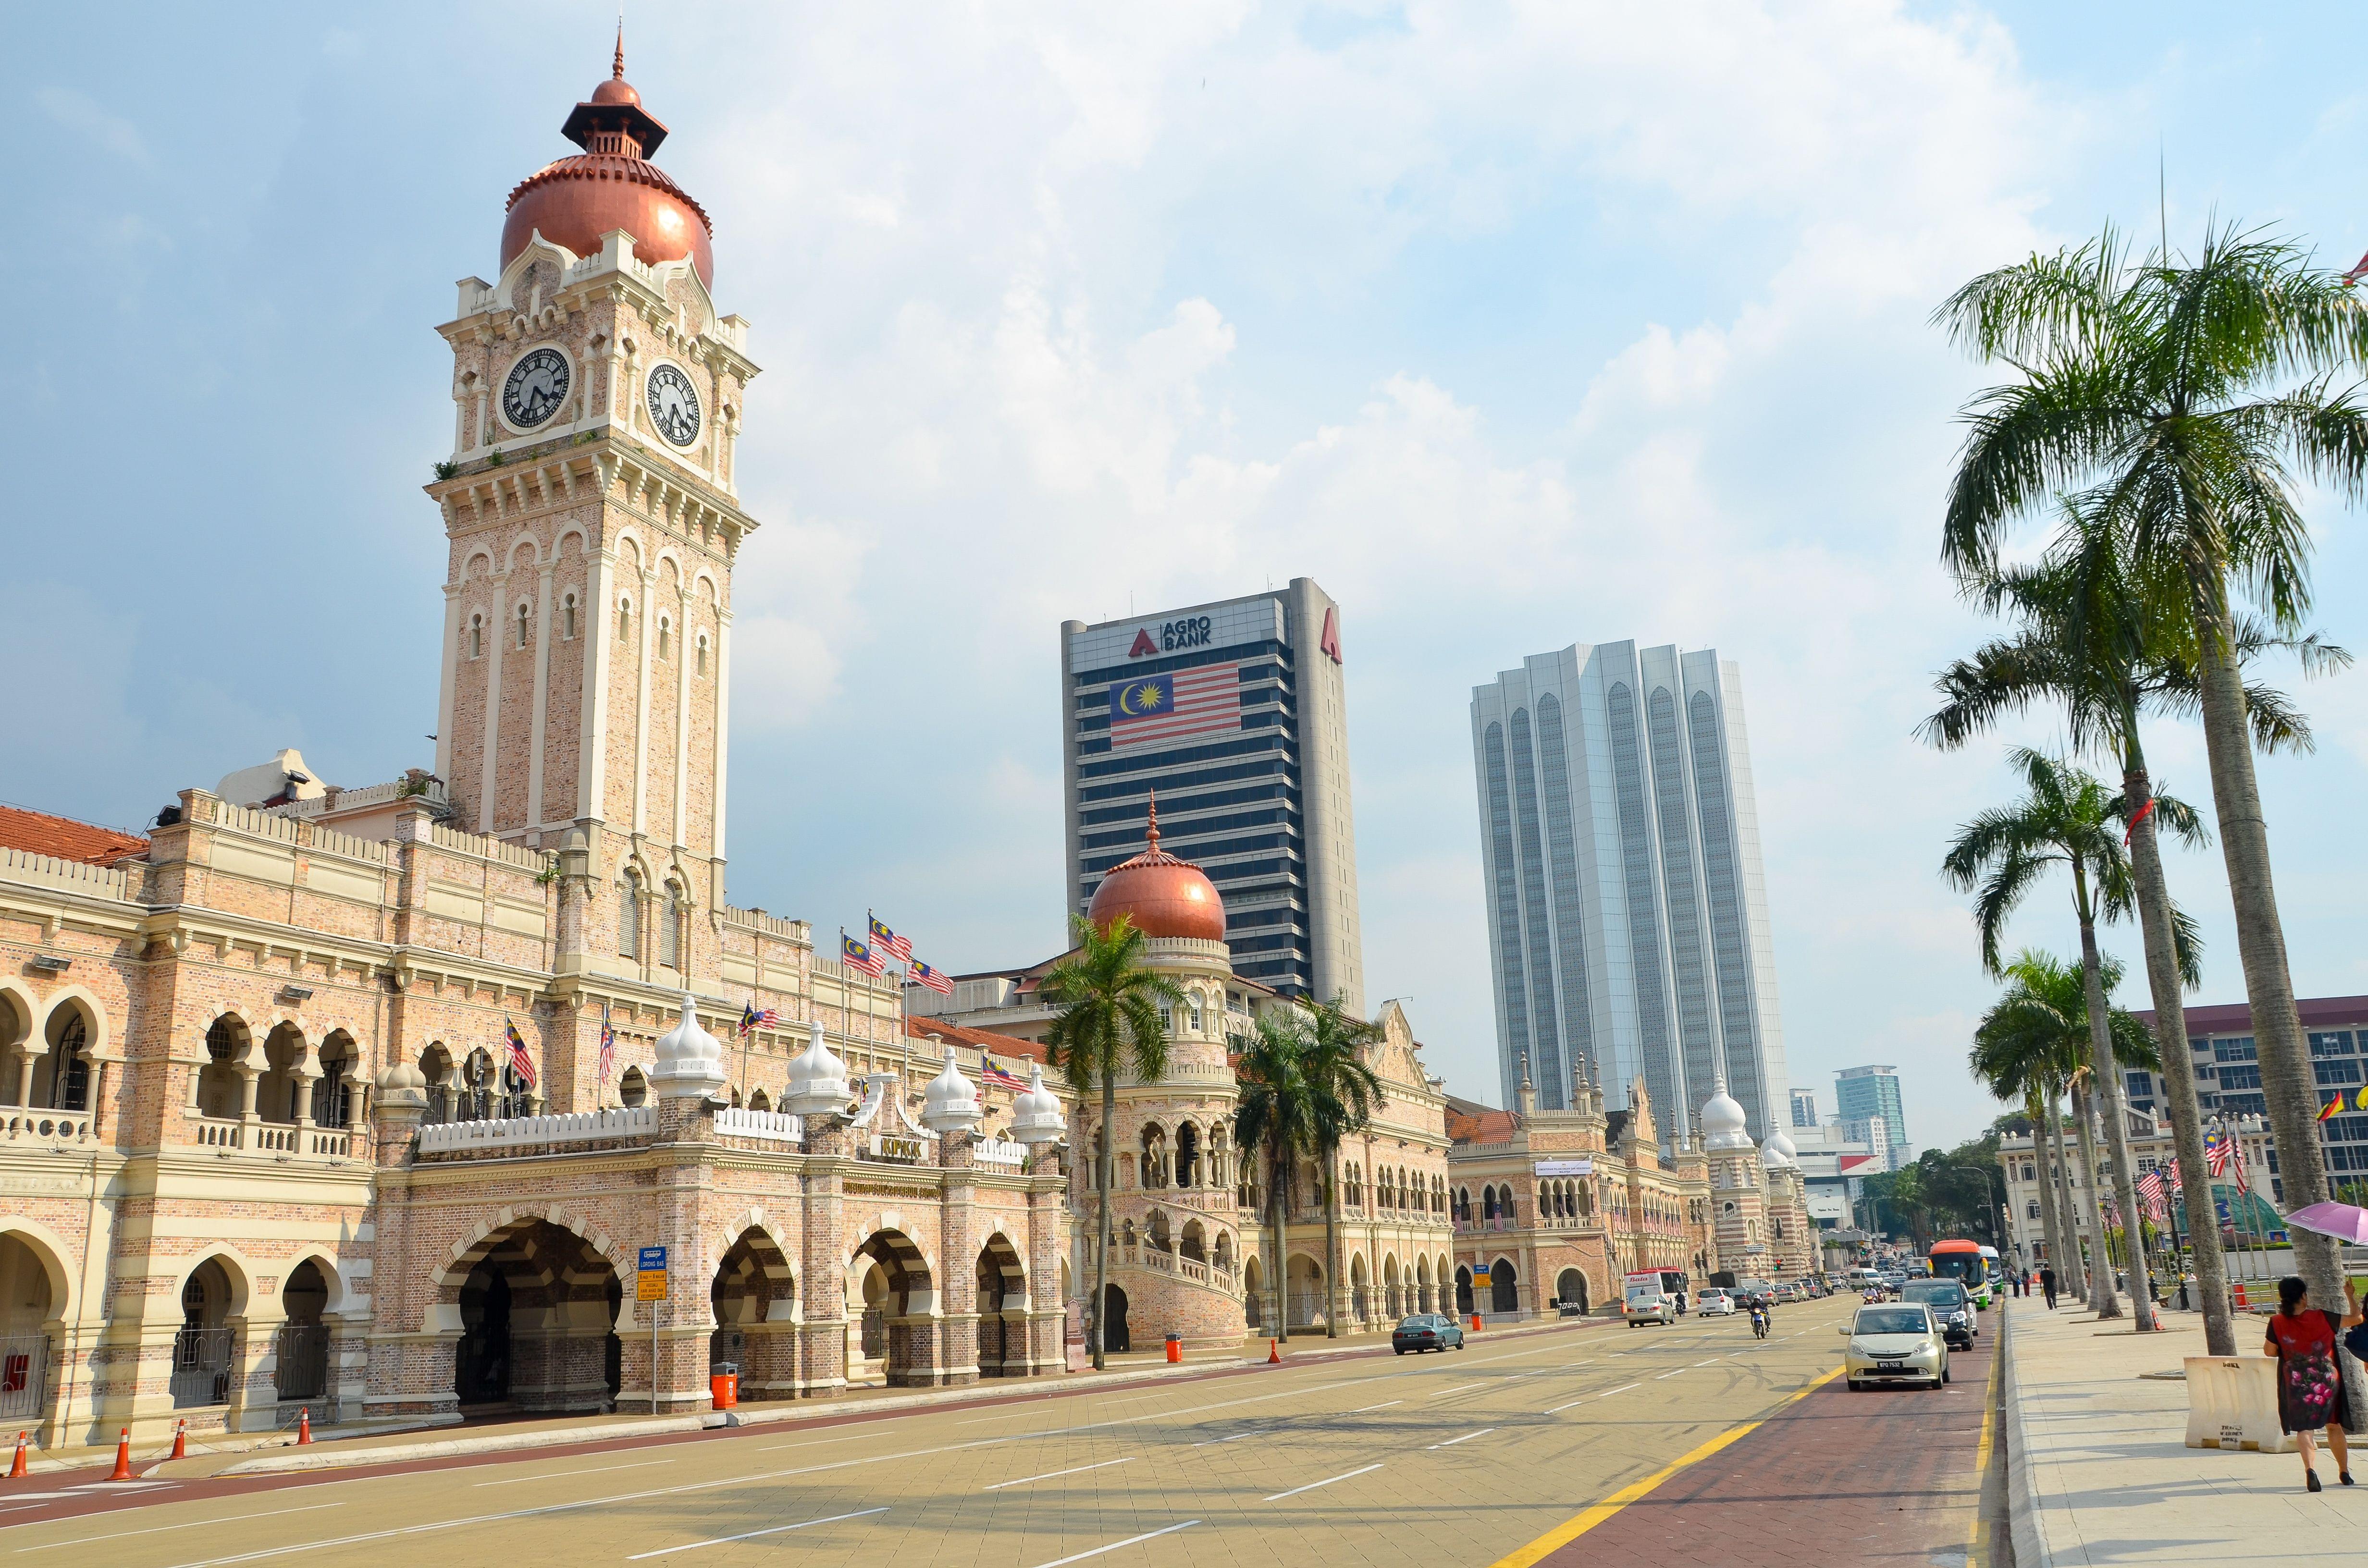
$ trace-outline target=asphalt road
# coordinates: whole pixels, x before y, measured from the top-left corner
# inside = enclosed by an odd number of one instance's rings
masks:
[[[1779,1309],[1771,1338],[1759,1343],[1740,1317],[1632,1330],[1607,1325],[1473,1342],[1463,1353],[1329,1358],[1072,1396],[947,1408],[823,1427],[757,1427],[666,1440],[343,1474],[155,1485],[74,1499],[75,1517],[42,1517],[69,1504],[0,1492],[0,1568],[70,1563],[207,1568],[246,1562],[498,1564],[505,1568],[640,1562],[860,1564],[865,1568],[1053,1568],[1063,1563],[1440,1565],[1577,1561],[1574,1521],[1628,1536],[1649,1517],[1636,1506],[1764,1453],[1801,1464],[1801,1443],[1769,1444],[1781,1426],[1815,1410],[1816,1463],[1895,1462],[1900,1449],[1969,1454],[1981,1417],[1988,1357],[1961,1359],[1946,1393],[1840,1392],[1837,1330],[1855,1303],[1841,1298]],[[1961,1552],[1973,1533],[1978,1480],[1928,1486],[1914,1520],[1889,1519],[1885,1545]],[[1693,1535],[1733,1562],[1736,1522],[1664,1505],[1651,1508],[1654,1531]],[[1818,1562],[1850,1561],[1849,1522],[1810,1480],[1791,1488],[1806,1506],[1825,1505]],[[1841,1506],[1877,1508],[1872,1488]]]

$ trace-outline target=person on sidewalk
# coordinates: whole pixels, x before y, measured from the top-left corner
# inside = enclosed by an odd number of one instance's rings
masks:
[[[2345,1434],[2354,1418],[2336,1344],[2339,1333],[2363,1322],[2355,1287],[2348,1278],[2345,1283],[2346,1314],[2308,1308],[2306,1283],[2297,1275],[2279,1280],[2280,1308],[2269,1320],[2264,1353],[2277,1359],[2278,1402],[2283,1430],[2295,1435],[2305,1471],[2307,1491],[2322,1491],[2314,1465],[2313,1433],[2323,1428],[2338,1465],[2340,1483],[2351,1486]]]
[[[2039,1274],[2047,1308],[2052,1311],[2055,1309],[2057,1301],[2057,1278],[2052,1266],[2044,1266]]]

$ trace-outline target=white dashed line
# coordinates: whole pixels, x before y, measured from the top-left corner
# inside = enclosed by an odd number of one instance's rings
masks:
[[[1133,1461],[1137,1456],[1128,1456],[1119,1459],[1015,1479],[991,1484],[982,1488],[982,1492],[990,1492],[1039,1481],[1088,1471]]]
[[[1403,1400],[1394,1400],[1377,1404],[1360,1407],[1347,1414],[1361,1414],[1404,1403]]]
[[[1281,1500],[1361,1475],[1383,1467],[1379,1462],[1357,1470],[1268,1496],[1262,1500],[1269,1502]]]
[[[1487,1380],[1482,1381],[1442,1391],[1439,1391],[1429,1397],[1435,1398],[1482,1387]]]
[[[1440,1443],[1429,1446],[1429,1449],[1436,1449],[1454,1446],[1497,1430],[1496,1428],[1484,1428]]]
[[[1601,1398],[1608,1397],[1621,1392],[1629,1392],[1640,1387],[1642,1383],[1632,1383],[1614,1390],[1606,1391],[1604,1394],[1596,1397]]]
[[[160,1532],[206,1527],[297,1512],[311,1511],[345,1506],[341,1501],[213,1518],[44,1543],[15,1549],[17,1552],[37,1551],[61,1547],[84,1545],[104,1540]]]
[[[1196,1519],[1183,1522],[1042,1564],[1036,1568],[1064,1568],[1068,1564],[1084,1561],[1123,1548],[1196,1526],[1201,1521]]]
[[[758,1538],[848,1519],[868,1517],[886,1512],[886,1507],[882,1506],[708,1540],[629,1556],[625,1561],[639,1561],[706,1547]]]
[[[577,1475],[595,1473],[674,1462],[674,1458],[667,1458],[554,1472],[546,1472],[472,1483],[476,1487],[505,1485]]]

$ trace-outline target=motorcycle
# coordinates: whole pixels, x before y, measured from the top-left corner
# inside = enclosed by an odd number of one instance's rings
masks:
[[[1755,1306],[1750,1314],[1753,1332],[1756,1338],[1764,1340],[1768,1335],[1770,1325],[1768,1313],[1764,1308]]]

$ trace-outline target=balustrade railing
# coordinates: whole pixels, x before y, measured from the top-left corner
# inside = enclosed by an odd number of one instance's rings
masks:
[[[557,1115],[518,1117],[498,1119],[455,1121],[419,1129],[416,1150],[422,1155],[540,1144],[578,1142],[655,1136],[657,1131],[657,1111],[652,1105]]]
[[[93,1118],[86,1112],[0,1108],[0,1142],[32,1144],[52,1144],[87,1141],[93,1134]]]

